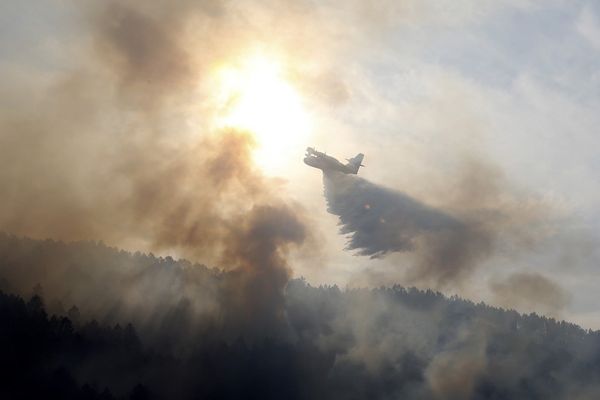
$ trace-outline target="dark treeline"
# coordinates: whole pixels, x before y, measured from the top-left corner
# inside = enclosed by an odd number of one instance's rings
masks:
[[[111,399],[120,398],[141,399],[164,398],[280,398],[307,398],[317,394],[319,376],[332,365],[332,358],[320,353],[311,344],[293,345],[267,339],[250,347],[241,339],[232,343],[199,342],[198,349],[180,358],[161,353],[159,349],[144,349],[133,327],[109,326],[93,321],[78,325],[65,316],[48,316],[38,295],[34,295],[27,303],[19,297],[0,292],[0,316],[2,323],[0,330],[0,358],[2,362],[0,397],[4,399]]]
[[[452,399],[587,399],[599,396],[600,360],[600,334],[568,323],[532,314],[524,315],[429,291],[399,287],[347,290],[330,287],[312,287],[301,279],[289,280],[284,293],[284,316],[274,325],[263,331],[251,325],[274,321],[257,314],[242,316],[238,307],[226,299],[234,274],[170,259],[119,251],[94,242],[66,243],[20,239],[2,234],[0,238],[0,364],[0,398],[13,399],[45,398],[78,399],[253,399],[354,399],[429,398]],[[139,284],[146,291],[146,302],[134,302]],[[186,287],[176,284],[179,275],[185,276]],[[212,301],[214,306],[205,308],[194,304]],[[173,288],[160,293],[160,284]],[[242,318],[247,322],[234,324],[235,318]],[[51,268],[60,270],[59,276],[51,273]],[[180,293],[175,302],[166,299]]]

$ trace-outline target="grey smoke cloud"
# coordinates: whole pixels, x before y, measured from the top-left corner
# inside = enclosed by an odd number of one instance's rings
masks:
[[[77,46],[64,54],[72,57],[64,70],[51,75],[50,83],[41,87],[29,87],[28,81],[18,82],[24,90],[30,89],[35,96],[17,98],[0,111],[0,189],[3,204],[0,208],[0,229],[18,234],[69,240],[98,239],[125,247],[158,251],[170,251],[194,259],[214,263],[221,261],[225,239],[255,206],[289,207],[291,214],[300,213],[300,208],[278,194],[278,184],[262,175],[253,162],[254,140],[251,133],[232,130],[214,130],[205,122],[214,116],[203,108],[193,110],[202,122],[191,127],[188,122],[199,75],[215,62],[214,57],[200,57],[187,46],[185,30],[190,19],[199,23],[214,20],[216,25],[195,39],[205,38],[209,48],[239,38],[236,33],[224,38],[218,31],[231,15],[223,11],[224,3],[179,1],[175,3],[158,1],[121,3],[112,1],[83,3],[74,15],[83,33]],[[11,86],[11,81],[0,79],[0,86]]]
[[[0,110],[0,230],[32,237],[65,240],[103,240],[110,245],[182,256],[228,270],[232,277],[224,282],[196,282],[192,266],[166,271],[140,267],[122,259],[126,267],[96,265],[94,270],[52,259],[45,260],[50,267],[46,272],[30,271],[31,277],[11,268],[3,274],[21,294],[28,292],[32,278],[46,273],[49,278],[42,283],[48,296],[83,306],[93,315],[114,315],[132,319],[157,332],[174,311],[191,314],[190,322],[209,312],[224,330],[242,330],[250,336],[283,331],[285,324],[282,295],[292,270],[287,264],[287,252],[310,243],[311,227],[301,207],[286,196],[281,182],[265,177],[254,163],[253,154],[256,144],[251,132],[211,128],[212,111],[201,108],[196,92],[201,76],[227,51],[236,52],[228,43],[246,44],[235,32],[225,36],[219,32],[232,16],[202,2],[109,2],[89,2],[79,5],[82,18],[76,21],[84,33],[67,55],[73,56],[64,70],[55,72],[44,87],[30,87],[28,82],[20,82],[24,90],[29,89],[36,95],[19,97]],[[191,20],[211,29],[194,31],[194,43],[205,43],[205,53],[189,46],[186,28]],[[228,317],[218,318],[223,309],[229,309]],[[0,86],[11,86],[8,80],[0,78]],[[186,325],[192,337],[198,331]],[[204,294],[194,293],[198,287],[204,288]],[[105,282],[94,287],[89,281]],[[113,302],[109,293],[122,300]],[[198,123],[189,125],[192,115]]]
[[[494,296],[493,300],[495,304],[508,308],[513,308],[523,312],[530,312],[537,310],[547,315],[556,316],[560,316],[561,313],[570,302],[570,296],[558,283],[547,277],[537,272],[516,272],[503,279],[492,279],[489,284],[491,290]]]

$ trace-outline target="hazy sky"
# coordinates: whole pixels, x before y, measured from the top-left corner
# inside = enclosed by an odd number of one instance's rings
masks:
[[[14,224],[6,215],[24,219],[11,208],[24,187],[39,195],[71,185],[83,192],[86,173],[104,165],[101,154],[119,151],[110,148],[113,138],[146,129],[154,130],[162,159],[169,159],[169,143],[183,145],[227,126],[254,131],[258,145],[254,159],[265,175],[281,178],[280,189],[300,204],[312,218],[319,249],[293,255],[294,274],[316,284],[377,285],[409,282],[403,274],[410,261],[401,255],[374,261],[343,250],[345,239],[338,234],[337,217],[326,213],[321,173],[301,163],[305,146],[314,146],[341,159],[365,152],[361,177],[409,195],[433,207],[459,212],[476,210],[500,222],[497,251],[461,286],[439,288],[474,299],[557,315],[591,328],[600,329],[598,250],[600,235],[600,156],[597,129],[600,122],[600,8],[595,1],[524,0],[486,1],[308,1],[130,1],[104,11],[105,3],[51,0],[23,1],[4,0],[0,5],[0,102],[3,120],[51,121],[52,131],[63,129],[80,132],[93,124],[85,139],[66,139],[59,151],[47,142],[45,134],[33,135],[32,150],[9,162],[13,172],[0,175],[8,200],[0,228],[34,236],[56,236],[51,228],[41,230]],[[56,83],[76,75],[87,84],[69,104],[92,104],[73,111],[74,124],[52,119],[54,103],[63,103]],[[161,32],[160,42],[138,40],[139,30],[110,31],[116,15],[129,6],[157,24],[145,33]],[[54,186],[32,183],[24,165],[37,162],[60,178]],[[97,32],[119,35],[120,44],[129,40],[137,61],[123,60],[111,45],[114,37]],[[4,151],[11,151],[12,139],[14,123],[0,125]],[[144,241],[127,238],[110,243],[132,249],[144,246]],[[140,125],[137,112],[142,108],[156,119]],[[156,64],[154,46],[169,50]],[[535,298],[510,291],[520,285]],[[110,100],[120,92],[134,94]],[[81,239],[112,239],[82,235]]]

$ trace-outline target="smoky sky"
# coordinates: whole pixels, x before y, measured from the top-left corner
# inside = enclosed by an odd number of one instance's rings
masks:
[[[272,49],[284,49],[292,68],[287,72],[310,97],[339,106],[357,94],[334,59],[347,51],[357,35],[368,41],[393,24],[388,15],[402,16],[399,21],[426,19],[428,7],[409,1],[406,7],[389,3],[377,10],[360,2],[349,3],[343,15],[333,12],[339,5],[324,4],[322,8],[305,1],[288,1],[285,7],[269,3],[254,7],[225,1],[195,2],[185,0],[170,2],[154,1],[79,3],[72,15],[76,29],[58,47],[61,63],[36,79],[0,77],[0,85],[19,95],[1,100],[9,105],[0,109],[0,230],[22,235],[69,240],[98,240],[129,249],[167,253],[231,270],[256,261],[279,265],[272,270],[277,294],[292,274],[285,255],[300,248],[318,260],[314,223],[301,206],[288,197],[285,184],[265,176],[254,164],[253,154],[257,145],[252,133],[233,129],[216,129],[212,123],[217,113],[209,99],[214,93],[207,80],[212,69],[224,60],[235,59],[249,47],[267,37],[273,38]],[[330,210],[341,217],[342,233],[350,235],[348,248],[370,257],[387,257],[394,252],[411,255],[408,280],[442,288],[462,282],[501,247],[499,238],[511,237],[520,249],[534,241],[540,230],[531,228],[530,212],[502,202],[507,191],[502,175],[477,165],[465,173],[443,172],[444,185],[438,185],[449,204],[430,206],[409,196],[357,178],[344,177],[330,185]],[[248,225],[256,219],[255,213],[266,209],[284,225],[296,226],[297,236],[281,230],[284,240],[265,237],[265,245],[254,244],[253,249],[268,253],[249,255],[242,232],[257,232],[252,238],[273,232]],[[301,68],[307,59],[322,61],[323,65]],[[356,22],[361,32],[350,29],[344,18]],[[534,213],[545,214],[533,205]]]
[[[233,3],[217,1],[205,2],[179,1],[173,4],[155,0],[147,2],[91,2],[78,5],[76,15],[81,38],[72,47],[65,44],[66,67],[52,73],[42,86],[35,83],[2,81],[3,86],[21,85],[20,91],[31,95],[18,96],[0,111],[0,195],[5,200],[0,210],[0,227],[6,231],[41,238],[102,240],[131,249],[171,252],[206,263],[219,263],[228,250],[226,239],[247,219],[245,214],[256,207],[283,207],[308,226],[309,217],[285,195],[280,183],[264,176],[251,157],[256,145],[251,132],[215,129],[211,122],[216,112],[204,100],[214,94],[204,80],[216,63],[235,55],[265,33],[262,19],[243,18]],[[447,190],[448,198],[456,201],[462,214],[429,207],[410,197],[349,176],[340,178],[343,183],[331,185],[329,210],[342,217],[343,233],[352,233],[349,247],[364,255],[379,257],[392,252],[408,252],[419,255],[412,274],[441,285],[462,279],[489,252],[496,227],[505,228],[503,217],[509,215],[496,201],[503,189],[494,173],[469,173],[467,181],[458,183],[458,194]],[[284,45],[296,56],[302,47],[291,45],[302,39],[319,53],[336,48],[344,38],[317,28],[324,22],[316,17],[322,10],[302,1],[294,1],[281,8],[256,7],[255,12],[262,17],[288,21],[294,29],[277,28],[282,34],[275,47]],[[363,30],[386,15],[359,2],[348,6],[348,18],[355,18],[367,9],[371,18],[360,26]],[[302,86],[318,78],[312,75],[305,76],[294,70]],[[326,74],[328,84],[340,88],[348,86]],[[405,8],[387,4],[384,9],[400,15]],[[416,19],[422,10],[416,15],[406,12],[405,19]],[[334,20],[330,28],[344,31]],[[471,210],[490,211],[483,217]],[[308,227],[307,238],[313,237]]]
[[[194,371],[204,371],[207,380],[235,388],[227,378],[237,373],[250,388],[266,381],[296,390],[297,397],[316,398],[315,393],[337,394],[326,398],[469,398],[473,393],[526,398],[530,389],[544,399],[548,392],[567,399],[575,387],[582,393],[597,393],[597,388],[579,385],[593,380],[594,369],[581,372],[581,366],[597,363],[595,342],[575,327],[555,324],[536,317],[527,319],[460,300],[446,301],[440,294],[395,288],[341,292],[337,287],[314,288],[293,278],[288,256],[292,250],[307,254],[316,252],[310,215],[287,194],[282,182],[265,176],[254,164],[255,141],[251,132],[213,127],[215,114],[205,79],[217,63],[237,55],[258,39],[273,39],[272,47],[295,49],[289,60],[318,59],[325,63],[299,84],[327,104],[343,105],[355,93],[339,67],[327,60],[351,49],[396,20],[417,20],[429,7],[413,1],[379,8],[357,1],[338,14],[338,4],[319,9],[311,2],[264,3],[255,9],[224,1],[101,1],[76,4],[74,35],[54,38],[60,62],[43,72],[13,81],[11,75],[0,78],[0,84],[18,96],[3,98],[0,116],[0,230],[44,240],[23,239],[8,235],[0,236],[0,289],[26,297],[38,288],[50,313],[64,315],[75,305],[79,311],[70,313],[77,327],[133,323],[149,352],[137,360],[157,359],[145,370],[120,370],[122,358],[99,357],[71,366],[77,378],[110,382],[105,371],[118,371],[116,382],[142,380],[159,390],[176,386],[179,379],[195,387]],[[505,182],[484,168],[470,168],[468,174],[449,175],[447,204],[431,206],[408,195],[353,176],[332,175],[324,178],[329,210],[340,217],[342,233],[349,236],[348,248],[364,256],[387,257],[397,252],[410,255],[407,277],[439,288],[454,285],[468,278],[494,253],[503,249],[500,238],[517,238],[518,248],[530,246],[540,232],[528,225],[530,212],[505,203]],[[512,291],[554,288],[522,277],[496,286],[498,295],[511,296]],[[108,245],[190,258],[193,262],[124,251],[89,241],[104,240]],[[179,357],[167,365],[178,374],[166,375],[162,356]],[[485,322],[472,320],[475,309]],[[494,314],[494,330],[488,327]]]
[[[98,264],[96,270],[82,270],[80,265],[61,262],[59,256],[46,260],[52,267],[48,280],[42,283],[49,297],[70,298],[94,315],[120,315],[127,319],[139,312],[138,323],[157,333],[175,309],[203,316],[209,309],[219,324],[254,337],[284,331],[283,291],[292,273],[286,259],[290,251],[310,246],[312,226],[301,206],[286,196],[280,181],[266,177],[253,161],[256,142],[252,132],[213,126],[214,111],[205,108],[204,98],[215,94],[208,90],[197,94],[203,76],[221,57],[245,42],[233,31],[223,37],[219,32],[229,19],[216,1],[212,7],[205,2],[107,2],[79,4],[73,13],[82,37],[62,45],[68,63],[38,87],[23,80],[21,90],[31,96],[19,96],[0,112],[0,230],[31,237],[70,240],[101,240],[111,245],[183,256],[230,272],[221,296],[215,295],[220,283],[206,283],[204,293],[189,293],[198,287],[193,271],[130,268],[126,271]],[[27,272],[6,269],[4,278],[17,288],[29,287]],[[202,44],[202,50],[191,51],[185,29],[192,20],[204,30],[193,41]],[[182,345],[198,331],[187,324],[190,334],[181,339]],[[236,310],[219,319],[217,310]],[[114,302],[105,294],[112,293],[119,300]],[[31,278],[39,277],[39,271],[30,271]],[[89,286],[96,279],[105,284]]]
[[[285,226],[287,215],[298,220],[304,220],[300,206],[286,197],[281,183],[266,177],[254,164],[253,153],[257,145],[252,133],[229,128],[218,129],[210,125],[215,113],[203,107],[203,98],[214,94],[209,91],[193,98],[202,76],[225,52],[207,54],[211,48],[229,48],[227,41],[243,41],[233,31],[227,38],[217,34],[222,24],[228,24],[228,15],[222,2],[123,2],[82,3],[74,11],[83,39],[71,48],[68,41],[62,46],[70,59],[64,69],[53,73],[45,84],[36,88],[23,80],[21,90],[32,95],[19,97],[0,111],[0,196],[3,200],[0,212],[0,230],[32,236],[72,240],[84,239],[101,240],[124,247],[172,253],[215,264],[231,259],[236,239],[232,232],[246,229],[254,210],[273,206]],[[191,20],[208,29],[199,38],[205,51],[193,51],[187,46],[185,30]]]

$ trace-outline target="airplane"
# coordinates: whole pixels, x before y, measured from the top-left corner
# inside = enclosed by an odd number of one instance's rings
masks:
[[[320,169],[324,172],[335,171],[341,172],[345,174],[357,174],[360,167],[363,166],[362,161],[365,155],[361,153],[352,158],[346,160],[349,162],[347,164],[343,164],[335,158],[324,153],[316,150],[312,147],[308,147],[305,154],[304,163],[315,168]]]

